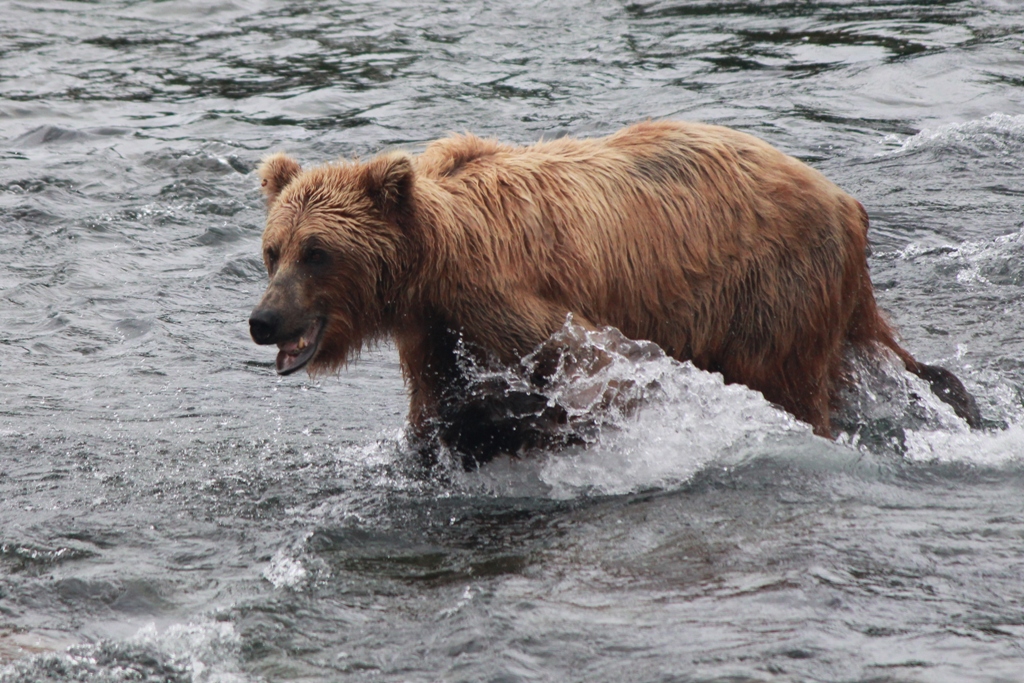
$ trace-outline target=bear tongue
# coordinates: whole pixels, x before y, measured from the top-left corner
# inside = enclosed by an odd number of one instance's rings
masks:
[[[299,340],[287,342],[279,345],[279,352],[276,358],[276,369],[279,374],[287,374],[299,368],[300,360],[305,361],[303,350],[311,351],[309,343],[304,343],[304,338]]]

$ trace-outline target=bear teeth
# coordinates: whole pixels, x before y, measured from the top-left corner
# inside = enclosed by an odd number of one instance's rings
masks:
[[[325,322],[324,318],[316,318],[298,338],[287,342],[282,342],[278,344],[279,351],[276,363],[278,373],[284,375],[289,374],[306,365],[316,352],[317,346],[324,329]]]

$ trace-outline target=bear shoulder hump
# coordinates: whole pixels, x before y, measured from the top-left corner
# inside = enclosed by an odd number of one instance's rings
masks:
[[[470,134],[455,135],[432,142],[417,159],[417,171],[436,178],[454,176],[468,164],[474,161],[495,155],[508,150],[508,146],[491,139],[480,138]]]

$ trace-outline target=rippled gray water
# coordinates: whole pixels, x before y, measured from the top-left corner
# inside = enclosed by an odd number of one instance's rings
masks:
[[[0,15],[0,681],[1022,681],[1024,665],[1024,7],[1016,1],[390,2],[11,2]],[[617,376],[655,380],[663,390],[639,415],[610,422],[592,448],[493,464],[476,473],[418,470],[402,439],[406,401],[395,352],[386,345],[330,379],[276,378],[271,351],[251,344],[245,321],[265,282],[258,247],[263,215],[253,168],[266,152],[284,149],[306,162],[367,155],[465,130],[521,143],[565,134],[600,135],[647,116],[709,121],[750,131],[813,165],[863,201],[872,217],[872,269],[880,300],[919,359],[951,367],[976,395],[991,429],[973,434],[901,372],[868,366],[846,434],[835,444],[823,441],[745,389],[664,359],[616,365]]]

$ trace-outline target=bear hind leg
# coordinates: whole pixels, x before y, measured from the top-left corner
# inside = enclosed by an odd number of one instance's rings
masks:
[[[874,344],[880,344],[890,349],[902,360],[906,369],[929,383],[932,392],[941,400],[951,406],[956,414],[967,422],[972,429],[978,429],[984,425],[975,399],[956,376],[945,368],[920,363],[907,351],[898,344],[893,331],[879,313],[869,284],[865,283],[861,295],[858,307],[853,317],[848,334],[848,341],[854,345],[862,348]]]
[[[983,426],[981,416],[975,399],[967,390],[962,383],[953,373],[942,367],[915,362],[907,365],[907,369],[922,379],[928,382],[933,393],[941,400],[951,406],[956,414],[967,422],[972,429],[977,429]]]

